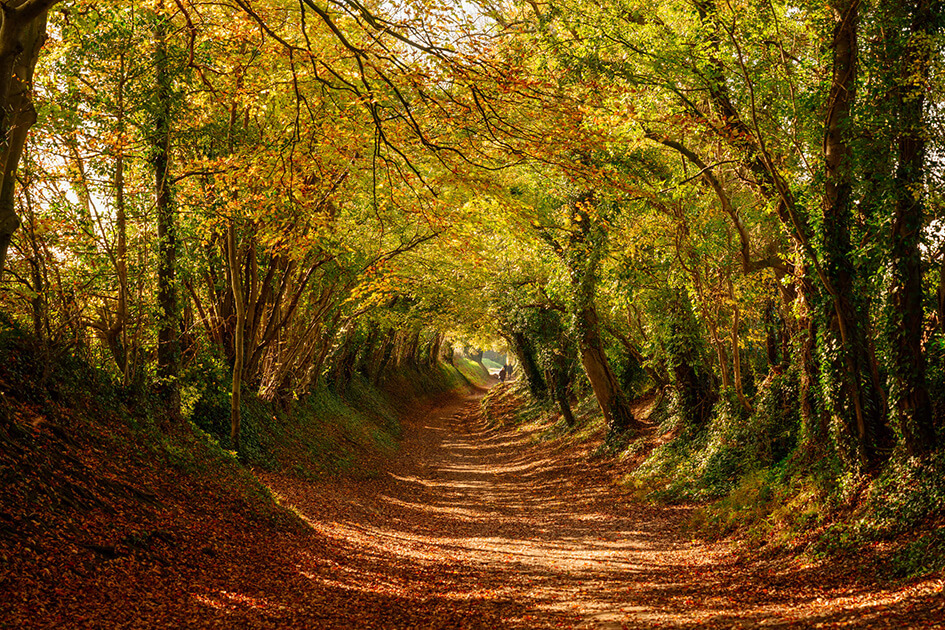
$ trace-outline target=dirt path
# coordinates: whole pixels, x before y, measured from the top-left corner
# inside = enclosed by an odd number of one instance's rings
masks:
[[[551,628],[945,627],[945,600],[940,579],[895,589],[865,584],[835,568],[742,562],[725,546],[690,542],[680,534],[685,508],[646,508],[629,502],[613,486],[606,470],[588,464],[586,453],[564,443],[536,443],[524,432],[486,429],[478,416],[478,401],[470,398],[431,411],[407,424],[404,446],[393,470],[367,482],[336,481],[311,484],[269,475],[263,480],[313,528],[320,543],[298,552],[292,589],[297,596],[322,592],[319,606],[309,602],[295,620],[311,627],[439,628]]]

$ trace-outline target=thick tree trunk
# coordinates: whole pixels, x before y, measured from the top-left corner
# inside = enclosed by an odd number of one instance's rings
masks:
[[[588,304],[578,314],[581,335],[580,344],[581,361],[608,427],[612,433],[619,433],[631,429],[639,429],[643,426],[637,421],[630,410],[629,403],[618,380],[614,374],[605,353],[599,330],[600,326],[596,309],[593,304]]]
[[[598,206],[595,192],[585,190],[568,201],[571,224],[578,226],[570,231],[566,250],[548,233],[544,238],[567,266],[574,295],[574,313],[580,359],[606,422],[612,435],[631,429],[638,429],[642,426],[631,413],[628,402],[619,381],[614,374],[605,352],[600,330],[600,324],[595,304],[598,265],[606,245],[606,232],[591,211]]]
[[[454,365],[454,358],[455,350],[452,342],[448,342],[445,336],[443,343],[441,347],[441,360],[450,365]]]
[[[510,339],[510,345],[518,358],[530,392],[533,397],[538,400],[547,400],[548,387],[538,367],[535,356],[535,351],[532,343],[523,332],[512,332]]]
[[[441,332],[435,332],[429,347],[428,362],[431,367],[435,367],[440,360],[442,346],[444,341],[445,337]]]
[[[674,295],[668,299],[668,318],[670,326],[670,333],[666,341],[668,360],[673,377],[673,384],[676,391],[679,412],[685,424],[690,427],[700,429],[708,424],[713,407],[717,399],[717,393],[712,377],[704,366],[703,351],[700,343],[698,330],[689,295],[685,289],[676,289]]]
[[[357,329],[354,324],[350,324],[347,330],[342,333],[343,337],[330,360],[330,384],[336,392],[343,393],[347,390],[354,376],[358,349],[356,344],[357,336]]]
[[[371,378],[371,365],[380,337],[380,327],[378,323],[373,321],[369,323],[366,339],[360,346],[358,352],[357,365],[356,369],[367,378]]]
[[[575,427],[576,421],[570,404],[571,382],[568,357],[559,348],[554,351],[553,365],[550,371],[550,381],[554,398],[565,421],[568,427]]]
[[[403,351],[403,360],[408,365],[413,368],[419,367],[420,361],[420,349],[421,329],[415,329],[407,334],[409,335],[405,339],[405,343]]]
[[[384,342],[379,346],[378,351],[372,359],[372,365],[370,378],[372,383],[376,385],[380,384],[381,379],[384,373],[394,356],[396,344],[397,331],[391,327],[388,332]]]
[[[837,338],[839,349],[837,376],[841,386],[835,394],[834,409],[861,465],[868,468],[878,462],[878,451],[884,432],[882,395],[872,377],[873,369],[856,279],[849,228],[853,221],[852,198],[853,166],[851,149],[848,140],[856,83],[858,12],[859,0],[834,0],[832,4],[836,21],[833,43],[833,72],[825,125],[824,150],[826,172],[823,225],[824,254],[823,261],[833,312],[832,323],[828,332]]]
[[[911,30],[899,72],[900,89],[897,107],[899,113],[898,164],[893,189],[895,204],[892,224],[891,263],[891,313],[893,320],[890,343],[893,355],[893,374],[896,385],[896,408],[899,426],[907,449],[911,455],[923,455],[933,450],[935,438],[931,401],[926,382],[926,364],[922,341],[924,320],[921,253],[919,247],[924,221],[924,198],[922,194],[926,143],[924,125],[925,85],[930,69],[931,47],[928,40],[933,26],[930,0],[904,4],[911,9]]]
[[[484,351],[480,348],[475,349],[473,348],[467,348],[465,351],[467,357],[476,362],[481,364],[482,362]]]
[[[0,28],[0,277],[5,267],[7,254],[13,235],[21,223],[15,211],[15,196],[16,174],[29,130],[37,118],[31,95],[33,73],[40,50],[46,38],[47,11],[57,0],[13,0],[3,4]]]

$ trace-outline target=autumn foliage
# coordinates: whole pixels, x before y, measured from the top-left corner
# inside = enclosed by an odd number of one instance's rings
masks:
[[[44,554],[64,545],[111,569],[132,558],[166,567],[252,553],[249,533],[226,543],[205,522],[215,498],[231,487],[224,530],[244,532],[269,510],[278,531],[305,530],[270,504],[249,469],[307,479],[390,455],[400,439],[401,408],[459,386],[492,384],[481,361],[483,347],[502,353],[515,380],[489,397],[509,416],[541,423],[545,438],[599,441],[597,454],[628,462],[616,480],[639,501],[711,501],[691,521],[786,553],[830,557],[895,540],[884,553],[897,575],[922,575],[942,568],[941,518],[945,507],[945,214],[942,190],[943,16],[932,0],[822,3],[742,0],[561,0],[526,2],[187,0],[15,0],[0,15],[0,281],[3,441],[9,476],[0,525],[31,558],[17,575],[44,575]],[[96,536],[75,536],[56,511],[80,510]],[[181,485],[166,476],[167,465],[182,470]],[[118,532],[134,516],[142,526]],[[153,478],[154,489],[128,483]]]

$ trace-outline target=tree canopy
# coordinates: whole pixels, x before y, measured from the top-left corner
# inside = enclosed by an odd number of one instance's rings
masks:
[[[391,364],[451,358],[453,345],[492,345],[513,351],[531,392],[573,424],[575,398],[592,395],[613,436],[640,430],[628,401],[649,391],[669,392],[682,424],[697,433],[725,411],[749,424],[776,413],[795,447],[836,460],[845,471],[871,473],[897,455],[923,456],[940,447],[945,415],[945,211],[942,204],[943,12],[935,2],[726,0],[626,0],[323,2],[155,0],[144,3],[28,0],[5,10],[0,35],[0,93],[5,140],[0,187],[1,308],[31,329],[47,353],[80,353],[129,388],[160,391],[171,423],[187,416],[213,365],[229,374],[232,447],[238,448],[241,392],[288,402],[324,385],[343,389],[357,372],[377,380]]]

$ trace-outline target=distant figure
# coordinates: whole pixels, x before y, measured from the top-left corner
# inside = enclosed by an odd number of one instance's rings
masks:
[[[506,379],[506,367],[504,367],[500,370],[499,374],[499,378],[500,382],[504,382]]]

